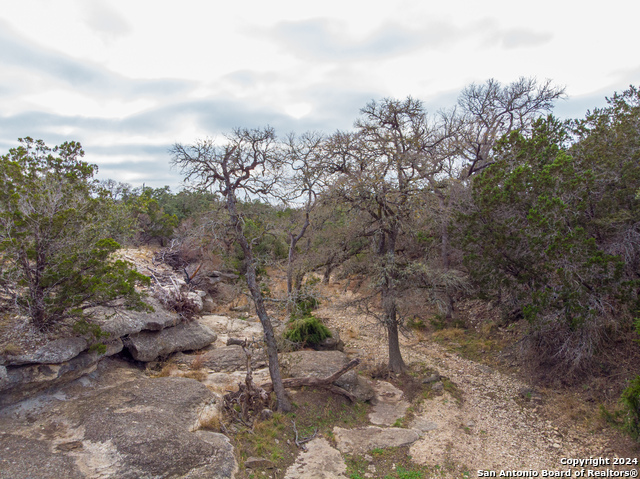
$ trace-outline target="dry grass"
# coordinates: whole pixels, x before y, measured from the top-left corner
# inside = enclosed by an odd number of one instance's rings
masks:
[[[457,328],[451,328],[447,329],[444,329],[437,331],[432,334],[433,339],[437,341],[456,341],[461,339],[465,337],[466,333],[465,329]]]
[[[219,416],[214,414],[200,421],[200,429],[218,432],[222,430],[222,425],[221,420]]]
[[[177,365],[173,364],[167,364],[162,367],[162,368],[158,373],[153,376],[156,377],[169,377],[176,376],[178,371],[178,369]]]
[[[195,370],[199,370],[203,368],[206,360],[206,357],[204,353],[200,353],[196,355],[191,364],[191,368]]]
[[[201,370],[190,370],[192,371],[188,371],[184,372],[180,371],[177,376],[193,379],[198,381],[201,382],[207,379],[208,376],[207,373]]]

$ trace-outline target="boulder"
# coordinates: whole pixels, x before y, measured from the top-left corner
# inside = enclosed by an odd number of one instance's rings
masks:
[[[144,300],[155,310],[151,312],[147,311],[138,311],[124,310],[114,314],[102,309],[94,311],[95,317],[93,322],[101,327],[102,331],[111,335],[111,337],[122,337],[130,334],[134,334],[144,330],[158,331],[168,327],[175,326],[181,322],[181,317],[176,313],[165,309],[156,298],[148,297]]]
[[[348,357],[343,353],[339,351],[295,351],[297,352],[283,353],[280,356],[280,364],[283,377],[311,377],[324,378],[329,376],[345,366],[349,361]],[[348,391],[355,396],[358,400],[365,401],[371,400],[375,395],[371,381],[358,375],[353,369],[340,377],[334,384]]]
[[[203,368],[215,372],[223,372],[246,371],[246,356],[241,346],[234,345],[219,347],[205,352],[205,353],[196,355],[178,354],[173,359],[175,362],[199,369]],[[253,370],[264,367],[268,364],[267,363],[266,357],[262,349],[256,349],[252,355],[252,366]]]
[[[318,351],[332,351],[330,350],[344,351],[344,342],[340,338],[338,330],[331,330],[332,336],[325,339],[319,343],[310,345],[312,348]]]
[[[386,381],[376,381],[374,385],[375,397],[372,402],[374,406],[369,416],[370,422],[375,425],[385,425],[389,426],[395,423],[396,420],[404,417],[406,411],[409,406],[408,402],[404,400],[404,392]]]
[[[226,436],[211,431],[197,430],[217,406],[215,396],[203,385],[194,380],[183,378],[138,378],[111,387],[77,389],[83,393],[70,399],[62,392],[37,404],[28,403],[0,413],[0,431],[12,431],[0,434],[0,450],[16,452],[0,459],[0,477],[40,477],[44,478],[65,477],[75,478],[94,477],[126,479],[143,478],[168,478],[181,477],[193,479],[216,478],[232,479],[237,469],[232,446]]]
[[[52,387],[72,381],[95,370],[97,364],[103,357],[112,355],[121,351],[123,347],[122,341],[119,339],[106,344],[107,348],[106,352],[102,354],[91,351],[84,352],[67,361],[56,364],[32,364],[6,367],[6,377],[2,379],[2,371],[0,371],[0,406],[15,403],[38,392],[43,391]]]
[[[163,329],[159,331],[142,331],[136,334],[131,335],[125,339],[125,345],[135,360],[146,362],[153,361],[162,356],[166,356],[174,352],[196,350],[203,348],[216,340],[217,336],[212,330],[196,321],[184,322],[172,327]]]
[[[38,363],[45,364],[53,364],[65,362],[75,357],[89,347],[88,341],[82,337],[70,337],[68,338],[63,338],[52,341],[40,347],[34,351],[23,354],[8,356],[4,359],[4,365],[18,365]]]

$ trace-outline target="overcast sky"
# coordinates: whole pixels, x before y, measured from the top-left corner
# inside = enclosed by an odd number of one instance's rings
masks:
[[[195,139],[227,132],[236,126],[259,127],[269,124],[281,135],[313,129],[328,132],[350,128],[360,109],[371,99],[412,96],[423,100],[430,110],[453,106],[461,89],[471,83],[482,83],[492,77],[506,84],[524,75],[566,86],[569,99],[558,104],[555,113],[561,117],[582,117],[588,108],[605,105],[604,97],[640,83],[640,29],[638,23],[640,4],[627,0],[588,3],[571,0],[540,0],[525,2],[483,0],[326,1],[113,0],[0,0],[0,155],[17,145],[17,138],[27,136],[44,140],[51,146],[71,139],[83,143],[86,160],[99,165],[99,177],[148,186],[180,186],[180,173],[170,170],[168,148],[175,142],[192,143]]]

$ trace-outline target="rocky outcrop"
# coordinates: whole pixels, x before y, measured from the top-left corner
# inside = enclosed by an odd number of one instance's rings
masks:
[[[347,356],[343,353],[339,351],[298,351],[289,353],[281,353],[280,358],[281,366],[283,377],[309,377],[324,378],[329,376],[344,367],[349,361]],[[353,370],[346,373],[336,380],[335,384],[353,394],[358,400],[365,401],[371,400],[375,394],[374,390],[370,381],[360,376]]]
[[[146,362],[153,361],[160,357],[166,356],[177,351],[187,351],[200,349],[216,341],[216,335],[212,330],[196,321],[181,323],[174,327],[162,329],[161,331],[143,331],[139,333],[130,335],[125,341],[125,345],[135,360]]]
[[[234,345],[230,346],[224,346],[215,348],[198,355],[178,354],[173,358],[174,362],[192,367],[197,366],[196,369],[206,369],[210,372],[225,372],[246,371],[246,356],[241,346]],[[262,349],[258,349],[253,351],[251,363],[253,370],[267,366],[267,359]]]
[[[36,393],[58,385],[63,384],[78,378],[95,370],[97,364],[102,358],[116,354],[122,350],[123,345],[120,339],[106,344],[106,351],[102,353],[91,351],[85,351],[69,360],[56,364],[30,364],[5,368],[5,375],[0,370],[0,406],[15,403]]]
[[[95,312],[96,316],[94,322],[99,325],[103,332],[107,333],[112,337],[122,337],[128,335],[137,333],[144,330],[158,331],[179,324],[182,320],[180,316],[176,313],[163,308],[159,301],[152,297],[148,297],[144,299],[153,309],[153,311],[120,311],[116,314],[103,310]]]
[[[24,351],[18,354],[4,355],[0,357],[0,405],[12,404],[40,391],[71,381],[94,370],[101,359],[118,353],[123,349],[123,337],[127,348],[135,359],[142,361],[151,361],[178,351],[187,351],[200,349],[216,341],[216,334],[208,328],[195,321],[183,324],[178,314],[164,310],[158,302],[152,298],[147,301],[155,308],[154,312],[123,311],[116,314],[109,314],[105,311],[94,311],[96,315],[95,324],[99,325],[102,332],[113,338],[105,343],[106,351],[101,353],[99,348],[93,351],[88,340],[80,336],[56,339],[29,351]]]
[[[91,388],[72,383],[61,389],[53,396],[47,396],[0,411],[0,461],[0,477],[77,478],[95,477],[110,478],[232,478],[237,468],[230,442],[223,434],[197,429],[217,412],[217,399],[205,386],[194,380],[182,378],[146,378],[139,371],[131,370],[125,375],[136,378],[111,386],[101,384],[101,380],[89,379]],[[132,368],[121,361],[119,368]]]
[[[75,357],[89,347],[88,341],[82,337],[68,337],[54,340],[40,347],[34,351],[0,358],[1,364],[14,366],[34,363],[49,364],[63,363]]]

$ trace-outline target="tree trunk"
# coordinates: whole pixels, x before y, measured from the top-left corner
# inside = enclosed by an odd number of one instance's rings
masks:
[[[390,371],[396,373],[400,373],[406,370],[406,365],[402,357],[400,349],[397,315],[395,300],[392,296],[392,294],[386,287],[383,291],[383,300],[385,319],[385,326],[387,330],[389,358],[388,366]]]
[[[244,253],[246,265],[246,275],[247,284],[253,299],[257,314],[264,330],[270,374],[277,400],[277,410],[287,412],[291,410],[291,405],[286,395],[280,372],[277,350],[277,345],[272,325],[265,308],[261,291],[257,282],[256,273],[253,255],[251,247],[243,232],[241,222],[236,209],[235,199],[231,194],[227,196],[227,207],[235,227],[236,237]]]
[[[449,248],[449,234],[448,236],[449,219],[446,213],[448,206],[445,202],[445,198],[442,194],[438,194],[442,217],[441,230],[441,257],[442,267],[445,272],[450,269]],[[445,303],[445,318],[450,320],[453,316],[453,299],[449,292],[445,287],[444,289]]]
[[[407,369],[400,351],[398,328],[398,322],[395,293],[393,289],[393,277],[390,277],[385,274],[384,284],[381,291],[384,314],[384,322],[388,335],[389,361],[388,365],[391,372],[398,373],[402,372]],[[382,260],[394,262],[395,258],[395,250],[397,230],[393,230],[387,234],[383,233],[380,240],[378,253],[386,254],[390,257]],[[385,241],[385,236],[389,237]],[[393,266],[390,271],[393,271]]]

